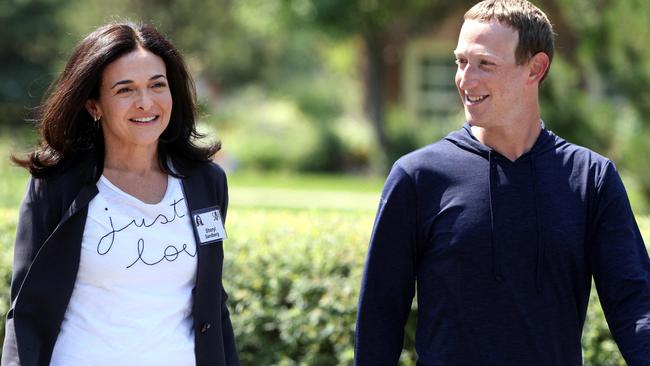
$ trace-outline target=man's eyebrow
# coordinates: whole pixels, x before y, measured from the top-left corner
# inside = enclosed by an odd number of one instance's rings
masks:
[[[121,80],[115,83],[110,89],[112,89],[119,85],[129,84],[133,83],[133,80],[125,79],[126,80]],[[153,76],[148,80],[156,80],[162,78],[166,79],[166,76],[162,74],[158,74]]]
[[[480,57],[489,59],[494,60],[500,60],[502,59],[498,56],[494,54],[487,52],[476,52],[478,53],[473,53],[469,55],[470,56]],[[455,57],[464,56],[469,56],[464,52],[456,50],[453,51]]]

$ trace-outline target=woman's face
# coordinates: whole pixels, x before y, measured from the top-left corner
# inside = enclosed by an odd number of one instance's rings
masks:
[[[137,49],[122,56],[105,67],[102,75],[99,100],[89,100],[85,106],[93,117],[101,117],[101,122],[107,154],[129,151],[142,151],[142,148],[156,150],[159,137],[169,124],[172,108],[172,98],[166,74],[166,67],[164,61],[158,56],[142,48]]]

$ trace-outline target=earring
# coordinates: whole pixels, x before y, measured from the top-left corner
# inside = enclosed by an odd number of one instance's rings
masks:
[[[94,124],[93,122],[93,127],[97,128],[98,130],[99,126],[99,121],[101,120],[101,116],[96,116],[95,114],[93,117]]]

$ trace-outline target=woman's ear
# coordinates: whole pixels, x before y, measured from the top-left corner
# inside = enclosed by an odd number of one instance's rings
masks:
[[[529,61],[529,82],[535,82],[540,83],[546,74],[550,64],[550,60],[547,54],[543,52],[539,52],[532,56]]]
[[[90,99],[85,102],[85,107],[88,112],[95,121],[99,120],[102,116],[101,108],[96,100],[92,100]]]

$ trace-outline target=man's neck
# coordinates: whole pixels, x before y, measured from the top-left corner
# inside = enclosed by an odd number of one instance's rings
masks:
[[[486,128],[475,126],[471,126],[471,130],[474,136],[483,144],[493,149],[513,162],[532,148],[541,132],[542,126],[541,120],[538,119],[534,122],[521,123],[515,127],[510,127],[502,126]]]

